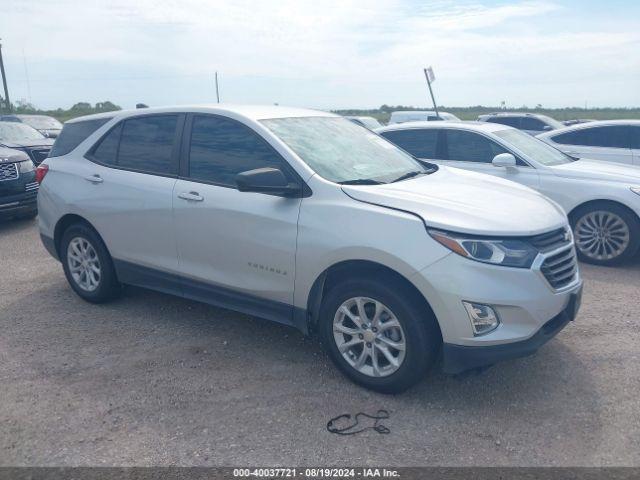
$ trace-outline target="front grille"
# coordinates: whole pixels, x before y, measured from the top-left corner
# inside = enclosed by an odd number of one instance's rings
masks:
[[[541,271],[551,286],[557,290],[572,283],[576,277],[578,270],[577,258],[573,246],[556,254],[550,256],[544,260],[541,267]]]
[[[18,168],[16,163],[2,163],[0,166],[0,181],[14,180],[18,178]]]
[[[29,149],[29,153],[31,158],[36,165],[38,165],[48,157],[50,150],[50,146],[45,148],[37,148]]]
[[[32,183],[27,183],[25,186],[25,191],[29,192],[36,191],[39,189],[39,184],[36,182],[30,182]]]
[[[565,228],[561,228],[550,232],[535,236],[531,238],[532,245],[542,252],[547,252],[552,251],[561,247],[567,245],[571,242],[570,236]]]

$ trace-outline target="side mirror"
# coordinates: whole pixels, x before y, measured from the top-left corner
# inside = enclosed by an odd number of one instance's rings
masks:
[[[288,197],[292,197],[299,196],[301,192],[301,186],[295,183],[289,183],[284,173],[279,168],[274,168],[266,167],[242,172],[236,175],[236,183],[239,191],[244,192],[256,192]]]
[[[517,163],[514,155],[510,153],[503,153],[495,156],[492,161],[493,166],[498,167],[512,168],[515,167]]]

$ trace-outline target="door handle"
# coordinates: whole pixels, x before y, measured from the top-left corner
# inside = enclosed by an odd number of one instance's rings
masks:
[[[104,182],[103,181],[103,179],[97,174],[93,174],[95,175],[85,177],[85,181],[86,180],[95,184]]]
[[[183,192],[179,194],[178,195],[179,198],[189,201],[195,201],[199,202],[204,200],[204,197],[200,196],[198,192],[192,191],[190,192]]]

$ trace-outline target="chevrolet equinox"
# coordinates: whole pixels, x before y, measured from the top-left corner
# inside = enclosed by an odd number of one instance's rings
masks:
[[[49,157],[38,168],[37,177],[42,184],[38,197],[40,237],[48,251],[61,262],[69,284],[82,299],[96,303],[115,298],[123,284],[138,285],[254,315],[318,334],[335,365],[354,382],[381,392],[400,392],[419,381],[429,366],[440,356],[445,372],[454,373],[533,353],[577,315],[582,288],[571,231],[560,207],[532,189],[501,179],[417,160],[384,139],[347,119],[322,112],[280,107],[198,106],[148,109],[95,115],[67,121]]]

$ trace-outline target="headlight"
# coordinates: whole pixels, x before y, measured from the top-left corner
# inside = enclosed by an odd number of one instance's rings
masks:
[[[30,159],[25,161],[19,162],[19,171],[22,173],[27,173],[33,171],[35,168],[33,163]]]
[[[640,187],[630,187],[631,191],[639,195],[640,195]]]
[[[430,230],[429,233],[434,239],[447,248],[460,255],[481,262],[498,265],[523,268],[530,268],[539,251],[523,240],[505,238],[501,239],[480,239],[457,234],[453,234],[435,230]]]

